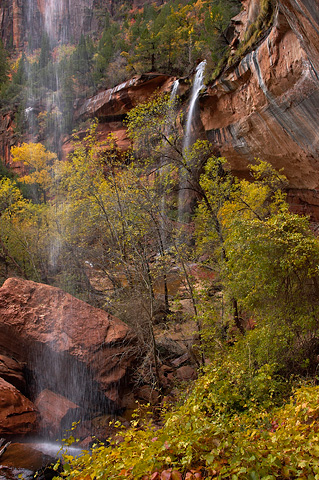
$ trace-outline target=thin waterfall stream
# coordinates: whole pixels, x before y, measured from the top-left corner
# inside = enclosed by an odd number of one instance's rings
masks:
[[[64,425],[61,421],[61,429],[69,429],[73,421],[83,420],[89,415],[99,414],[103,411],[107,411],[107,405],[103,405],[101,411],[98,410],[99,406],[106,402],[100,393],[92,375],[81,361],[76,361],[68,352],[68,344],[69,340],[64,333],[58,337],[53,331],[58,325],[53,325],[52,319],[43,317],[41,327],[52,339],[46,346],[36,349],[29,354],[32,359],[33,372],[30,378],[30,389],[39,409],[46,408],[48,403],[56,403],[50,406],[52,418],[52,424],[59,424],[59,416],[64,409],[68,412],[64,419]],[[29,142],[39,142],[38,117],[39,112],[42,108],[51,119],[50,128],[44,139],[47,146],[59,156],[63,130],[61,86],[60,51],[68,40],[68,25],[64,20],[68,7],[68,0],[46,0],[43,5],[43,30],[41,43],[37,37],[39,33],[31,28],[29,50],[32,54],[32,46],[42,46],[41,51],[47,51],[47,57],[42,59],[46,67],[50,64],[50,85],[45,85],[43,79],[37,79],[34,85],[35,76],[31,65],[27,62],[28,87],[25,114]],[[54,236],[50,241],[50,267],[54,271],[60,248],[58,237]],[[41,425],[42,434],[45,439],[55,439],[64,432],[50,429],[47,425]],[[34,0],[27,0],[26,13],[26,21],[32,26],[32,16],[34,12]],[[61,347],[61,343],[65,342],[65,347]]]
[[[183,154],[184,158],[187,163],[191,161],[188,157],[189,151],[194,139],[192,133],[193,122],[196,118],[196,108],[199,95],[201,91],[205,86],[204,81],[204,75],[207,62],[204,60],[197,66],[190,98],[189,109],[187,114],[187,118],[184,138],[183,147]],[[178,212],[178,221],[180,224],[189,222],[190,213],[188,205],[189,193],[188,191],[189,185],[187,174],[184,169],[180,169],[179,176]]]
[[[186,128],[185,132],[183,149],[184,151],[190,147],[192,142],[192,123],[194,119],[195,109],[199,95],[201,91],[204,86],[204,74],[207,62],[204,59],[197,67],[193,85],[191,93],[189,108],[187,117]]]

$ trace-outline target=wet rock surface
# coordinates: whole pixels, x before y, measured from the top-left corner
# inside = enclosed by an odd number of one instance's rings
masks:
[[[24,376],[24,369],[25,365],[18,362],[14,359],[8,357],[4,355],[0,355],[0,377],[7,381],[9,383],[16,387],[17,389],[23,393],[26,389],[26,382]]]
[[[51,438],[57,438],[66,425],[67,428],[77,417],[80,418],[81,411],[79,406],[62,396],[47,389],[44,389],[39,395],[35,401],[35,405],[39,412],[41,420],[40,419],[39,429]]]
[[[0,457],[0,479],[15,480],[22,479],[27,480],[36,478],[39,480],[51,480],[57,473],[52,467],[56,461],[55,457],[47,454],[41,451],[32,444],[20,443],[12,443]]]
[[[289,181],[289,200],[298,212],[311,214],[313,220],[319,220],[318,201],[315,193],[319,187],[319,134],[317,129],[319,106],[319,80],[318,73],[319,51],[319,8],[317,2],[283,0],[278,3],[279,9],[275,17],[274,25],[266,34],[263,40],[234,66],[225,71],[201,98],[201,121],[207,137],[216,146],[216,153],[227,158],[234,173],[242,177],[247,176],[247,165],[257,157],[270,162],[277,170],[282,168]],[[244,1],[245,10],[237,21],[242,23],[240,30],[244,32],[249,22],[249,16],[253,14],[255,1]]]
[[[8,436],[19,435],[24,436],[32,433],[36,431],[38,426],[38,415],[37,410],[33,403],[24,396],[12,385],[11,385],[0,377],[0,436]]]
[[[35,386],[35,393],[39,393],[46,388],[64,396],[80,406],[98,404],[104,401],[111,408],[119,397],[116,393],[120,387],[134,358],[134,337],[126,325],[102,310],[92,307],[57,288],[20,279],[13,278],[6,281],[0,291],[0,353],[26,363]]]

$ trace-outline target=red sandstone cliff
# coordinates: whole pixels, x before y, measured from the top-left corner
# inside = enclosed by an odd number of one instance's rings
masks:
[[[207,91],[201,98],[201,120],[209,140],[214,143],[219,153],[227,158],[235,172],[244,175],[247,171],[247,164],[257,157],[268,161],[278,168],[283,168],[290,184],[290,196],[297,211],[313,214],[313,218],[319,218],[319,90],[319,3],[306,1],[283,0],[278,3],[278,8],[273,26],[261,43],[232,68],[225,72]],[[248,16],[242,15],[243,29],[251,13],[249,6],[257,1],[245,2]]]
[[[235,173],[241,176],[247,175],[247,165],[257,157],[269,161],[278,169],[283,168],[290,183],[290,199],[296,211],[311,214],[315,220],[319,219],[319,50],[319,5],[305,0],[296,4],[296,0],[283,0],[278,2],[273,25],[256,47],[251,49],[241,60],[226,70],[214,84],[210,85],[200,99],[200,117],[195,128],[200,132],[204,130],[208,139],[215,145],[217,153],[226,157]],[[170,87],[172,79],[154,75],[151,81],[147,76],[129,81],[114,89],[103,92],[89,100],[78,110],[77,115],[98,116],[101,120],[100,131],[119,133],[123,147],[127,144],[122,124],[115,125],[111,115],[122,115],[142,100],[147,98],[152,90],[149,86],[156,85],[164,92]],[[260,11],[260,0],[243,0],[244,9],[234,20],[240,39],[247,27],[257,19]]]

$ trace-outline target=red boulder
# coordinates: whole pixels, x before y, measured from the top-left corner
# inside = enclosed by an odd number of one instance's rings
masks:
[[[125,377],[134,357],[134,348],[132,348],[135,339],[127,325],[101,309],[95,308],[57,288],[17,278],[11,278],[6,281],[0,290],[0,352],[26,363],[35,380],[37,395],[45,388],[57,392],[79,405],[95,403],[97,392],[110,404],[114,404],[114,399],[119,398],[114,392]]]
[[[31,401],[25,397],[12,385],[0,378],[0,435],[25,435],[36,431],[38,422],[38,416],[36,408]]]

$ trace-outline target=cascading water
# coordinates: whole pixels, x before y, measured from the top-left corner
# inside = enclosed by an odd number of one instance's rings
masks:
[[[68,1],[64,0],[46,0],[45,5],[44,19],[45,21],[45,29],[52,43],[60,43],[64,44],[68,39],[68,21],[63,21],[63,19],[68,17]]]
[[[193,142],[192,127],[194,120],[196,117],[196,108],[199,95],[204,86],[204,74],[207,62],[204,60],[197,66],[190,98],[189,110],[188,111],[183,146],[184,161],[188,163],[192,161],[187,158],[191,146]],[[178,207],[178,219],[179,223],[188,223],[189,221],[190,212],[187,204],[189,197],[189,184],[186,172],[181,169],[179,173],[179,184]],[[192,164],[187,166],[192,167]]]
[[[191,146],[192,138],[192,131],[191,133],[193,119],[195,114],[195,109],[200,91],[204,88],[204,74],[206,66],[206,60],[203,60],[197,67],[191,94],[190,101],[189,109],[187,117],[186,128],[185,132],[183,149],[184,151]]]
[[[170,100],[171,102],[175,102],[175,101],[177,94],[179,86],[179,81],[178,79],[174,81],[171,92],[170,96]]]
[[[36,57],[36,52],[33,48],[41,46],[41,52],[38,60],[26,63],[27,84],[25,116],[26,130],[28,134],[28,140],[35,143],[41,140],[50,150],[54,149],[58,155],[63,132],[61,100],[61,72],[59,66],[59,49],[68,39],[68,15],[68,0],[46,0],[43,4],[42,39],[37,38],[38,33],[30,28],[28,52],[29,58]],[[72,422],[85,417],[88,412],[96,414],[106,410],[108,406],[105,397],[99,393],[96,383],[85,365],[73,359],[67,352],[67,345],[65,352],[58,352],[53,343],[57,340],[52,340],[51,345],[40,347],[29,354],[32,364],[32,375],[30,372],[30,389],[34,400],[44,391],[53,391],[52,399],[65,397],[81,408],[70,410],[72,416],[65,418],[66,424],[61,427],[69,427]],[[49,268],[55,269],[54,264],[59,255],[60,245],[56,236],[50,246],[50,263]],[[27,0],[25,12],[27,24],[31,26],[33,20],[35,0]],[[41,135],[39,128],[39,113],[50,119],[46,133]],[[48,429],[43,431],[44,437],[51,437]],[[50,330],[47,324],[42,330]],[[40,74],[35,74],[36,65]],[[39,319],[40,322],[46,322],[46,319]],[[59,436],[55,430],[53,436]],[[57,404],[56,412],[60,412]],[[51,410],[55,413],[55,407]]]

